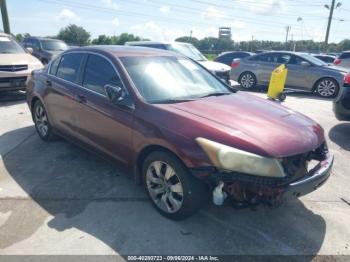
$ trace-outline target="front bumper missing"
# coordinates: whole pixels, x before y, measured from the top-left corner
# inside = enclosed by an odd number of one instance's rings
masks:
[[[289,177],[277,178],[263,177],[246,174],[240,174],[233,172],[221,172],[214,168],[209,167],[207,168],[195,168],[191,170],[193,175],[198,178],[207,181],[215,186],[219,181],[223,181],[227,185],[239,184],[242,189],[253,191],[258,195],[262,196],[269,192],[269,197],[279,195],[278,198],[283,197],[283,199],[300,197],[309,193],[317,189],[326,182],[329,177],[330,176],[334,160],[333,155],[327,154],[325,158],[321,161],[312,169],[304,175],[296,180]]]
[[[326,159],[320,162],[302,178],[296,181],[290,183],[285,187],[284,196],[286,198],[293,197],[297,197],[305,195],[317,189],[321,186],[326,182],[330,175],[334,160],[334,155],[327,155]]]

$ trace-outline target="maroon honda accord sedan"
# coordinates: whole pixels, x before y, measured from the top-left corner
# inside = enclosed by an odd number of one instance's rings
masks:
[[[117,161],[124,163],[132,172],[136,182],[143,184],[155,208],[163,215],[172,219],[183,219],[194,213],[211,198],[214,203],[220,205],[227,199],[240,205],[263,203],[274,205],[288,198],[298,197],[313,191],[325,182],[330,175],[334,157],[329,154],[321,126],[305,116],[274,102],[231,89],[199,64],[181,55],[166,51],[139,47],[99,46],[73,49],[62,53],[44,69],[33,73],[27,89],[27,99],[38,134],[46,142],[59,135],[84,147],[112,157]]]

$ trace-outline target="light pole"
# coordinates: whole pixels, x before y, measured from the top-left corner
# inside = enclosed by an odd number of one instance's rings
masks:
[[[297,20],[297,22],[300,22],[301,38],[302,41],[303,39],[303,18],[302,17],[298,17]]]
[[[330,12],[328,20],[327,29],[325,38],[325,42],[326,46],[328,44],[330,29],[333,16],[333,13],[334,9],[338,8],[343,4],[339,2],[335,3],[336,0],[332,0],[331,6],[327,5],[327,4],[323,6],[326,8],[329,10],[330,10]]]
[[[10,28],[8,14],[6,4],[6,0],[0,0],[0,6],[2,18],[3,24],[3,28],[5,33],[10,34]]]

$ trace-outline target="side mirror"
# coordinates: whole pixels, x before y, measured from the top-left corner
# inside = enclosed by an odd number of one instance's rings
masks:
[[[310,67],[311,65],[309,62],[303,61],[302,60],[301,65],[304,67]]]
[[[31,55],[33,52],[33,48],[29,47],[27,47],[26,49]]]
[[[115,86],[108,84],[104,86],[105,91],[110,101],[114,104],[121,104],[121,102],[125,99],[126,95],[126,93],[124,89],[118,86]]]

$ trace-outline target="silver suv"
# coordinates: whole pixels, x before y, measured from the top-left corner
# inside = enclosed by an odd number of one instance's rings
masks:
[[[350,51],[345,51],[341,53],[341,54],[334,62],[335,65],[340,66],[345,68],[350,69]]]
[[[244,89],[251,89],[258,85],[268,85],[271,76],[271,72],[277,67],[282,64],[286,65],[288,69],[288,74],[285,87],[293,89],[315,92],[322,97],[335,97],[339,91],[339,87],[343,85],[343,79],[347,72],[346,69],[330,65],[308,54],[291,52],[270,52],[259,54],[242,59],[234,60],[231,66],[231,79],[239,82]]]

